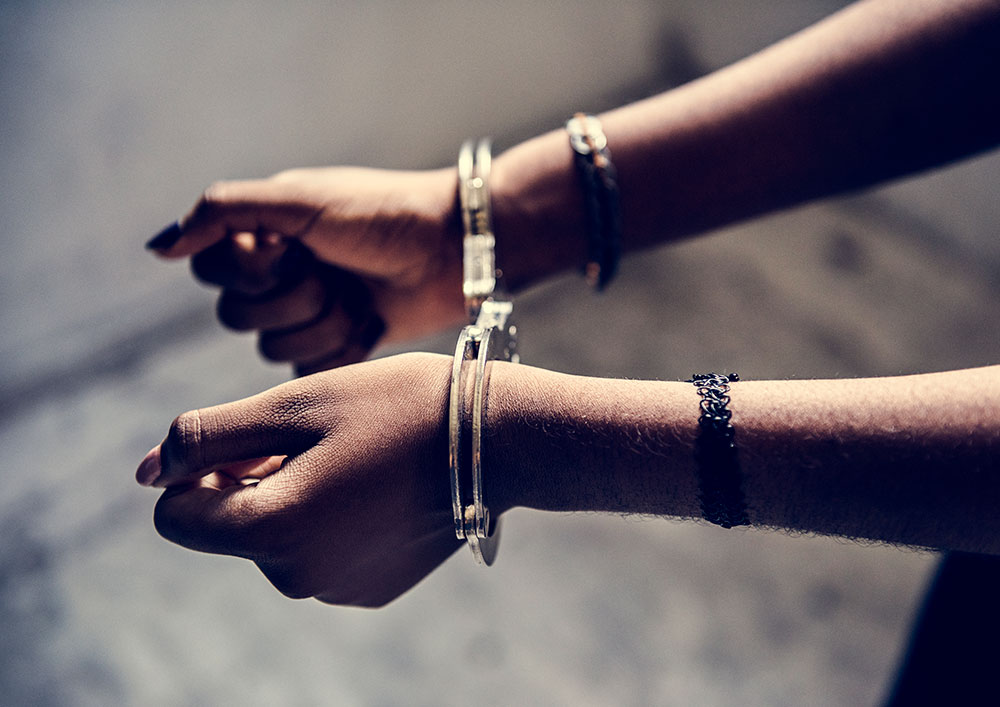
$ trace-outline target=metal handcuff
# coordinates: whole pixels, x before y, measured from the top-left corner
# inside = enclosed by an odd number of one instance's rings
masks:
[[[458,338],[453,362],[449,401],[449,468],[455,533],[458,538],[466,540],[477,562],[489,566],[495,558],[500,535],[500,518],[492,519],[483,497],[483,466],[482,443],[483,417],[486,401],[486,363],[491,360],[519,362],[516,346],[516,327],[511,323],[512,301],[499,296],[490,207],[489,179],[491,167],[491,143],[487,138],[474,143],[471,139],[462,145],[458,162],[458,188],[464,228],[463,251],[463,292],[470,323],[463,328]],[[471,501],[462,495],[462,456],[468,457],[471,448]],[[470,387],[472,395],[470,438],[468,445],[463,445],[463,422]]]

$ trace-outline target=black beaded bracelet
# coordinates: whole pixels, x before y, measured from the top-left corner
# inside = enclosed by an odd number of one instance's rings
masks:
[[[584,274],[588,282],[598,291],[602,290],[616,274],[622,251],[621,240],[622,225],[617,173],[611,160],[606,138],[599,120],[594,116],[577,113],[566,125],[584,193],[587,216],[588,242],[588,253]]]
[[[695,385],[701,398],[700,404],[699,433],[695,443],[695,455],[699,484],[699,498],[702,515],[706,520],[726,528],[749,524],[742,486],[742,477],[735,441],[735,430],[730,421],[732,414],[728,408],[730,383],[740,381],[736,373],[725,375],[710,373],[694,375],[689,381]]]

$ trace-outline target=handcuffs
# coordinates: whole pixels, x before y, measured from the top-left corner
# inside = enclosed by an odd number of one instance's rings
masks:
[[[516,328],[511,321],[513,303],[499,294],[498,283],[499,272],[496,267],[490,205],[489,179],[491,167],[491,144],[488,138],[476,142],[469,140],[462,145],[458,161],[458,189],[464,228],[463,251],[463,292],[470,324],[463,328],[458,338],[453,362],[449,401],[449,470],[455,533],[458,538],[466,540],[477,562],[489,566],[495,560],[500,534],[500,517],[492,519],[483,496],[483,460],[482,437],[486,399],[486,362],[493,360],[519,362],[516,346]],[[465,440],[464,423],[470,391],[472,398],[469,440]],[[462,475],[467,467],[466,477],[471,476],[471,484]],[[471,494],[462,492],[471,486]]]

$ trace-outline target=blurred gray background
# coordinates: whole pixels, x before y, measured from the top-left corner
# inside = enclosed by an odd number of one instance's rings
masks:
[[[936,557],[930,553],[754,530],[732,531],[666,520],[511,512],[498,564],[484,571],[464,551],[391,607],[375,612],[285,600],[246,561],[190,553],[156,537],[150,518],[156,495],[131,481],[136,463],[183,410],[242,397],[285,380],[289,371],[258,361],[252,339],[224,332],[213,320],[213,294],[192,282],[184,264],[158,262],[143,251],[142,242],[184,211],[207,184],[217,178],[263,176],[286,167],[344,163],[413,168],[451,164],[463,137],[492,133],[501,147],[559,124],[575,110],[596,111],[667,88],[740,58],[840,7],[834,0],[734,0],[434,2],[137,2],[0,3],[0,171],[4,193],[0,207],[0,452],[5,463],[0,501],[0,703],[49,705],[331,704],[336,705],[867,705],[883,698]],[[523,358],[531,364],[593,375],[681,379],[696,371],[737,370],[747,378],[847,377],[917,372],[994,363],[999,346],[1000,241],[994,235],[1000,156],[994,154],[883,189],[799,209],[627,260],[608,294],[595,298],[575,276],[550,283],[519,299]],[[447,353],[454,343],[451,332],[419,346]]]

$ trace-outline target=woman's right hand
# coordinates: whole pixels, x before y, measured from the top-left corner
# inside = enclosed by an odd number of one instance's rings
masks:
[[[348,167],[293,169],[267,179],[219,182],[209,187],[187,215],[149,242],[148,247],[167,259],[189,257],[197,279],[222,287],[218,305],[219,319],[232,329],[258,332],[261,354],[270,360],[292,362],[300,375],[362,360],[377,341],[409,340],[462,322],[464,309],[461,286],[461,234],[454,169],[410,172]]]
[[[278,589],[290,597],[315,597],[328,603],[378,607],[401,595],[463,545],[455,536],[448,477],[447,410],[452,358],[440,355],[411,353],[348,366],[295,380],[246,399],[185,413],[175,420],[163,442],[146,455],[135,476],[140,483],[165,488],[154,513],[156,528],[166,538],[191,549],[251,558]],[[506,508],[494,503],[497,516]]]

